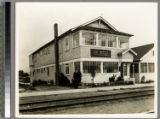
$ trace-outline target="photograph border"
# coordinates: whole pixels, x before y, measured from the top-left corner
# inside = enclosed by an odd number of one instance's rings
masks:
[[[17,68],[17,64],[16,60],[17,62],[15,55],[16,57],[16,50],[14,50],[18,47],[17,46],[15,38],[16,37],[15,32],[15,25],[16,27],[15,22],[16,22],[15,17],[16,13],[15,15],[15,10],[16,6],[15,8],[17,2],[67,2],[65,1],[49,0],[44,1],[40,0],[22,0],[24,1],[20,0],[14,0],[13,2],[12,0],[11,13],[11,72],[12,70],[11,75],[11,85],[12,83],[11,88],[11,93],[10,91],[11,97],[11,118],[17,118],[15,114],[15,110],[16,104],[15,105],[16,97],[17,97],[15,93],[16,93],[15,87],[15,85],[16,87],[15,82],[16,84],[15,79],[16,81],[15,77],[17,74],[17,72],[15,72],[16,66]],[[153,0],[154,1],[148,0],[140,0],[142,1],[134,0],[113,0],[115,1],[107,0],[105,1],[104,0],[98,1],[99,2],[134,2],[132,3],[137,2],[156,2],[158,5],[158,14],[160,9],[159,6],[159,1]],[[66,1],[69,2],[97,2],[97,1],[90,0],[86,1],[80,1],[76,0],[78,1]],[[159,40],[158,41],[157,45],[158,57],[156,58],[159,58],[159,49],[158,47],[160,43],[159,44]],[[158,91],[157,89],[157,94],[159,94],[159,90],[160,92],[158,85],[159,84],[159,80],[158,79],[157,86],[156,84]],[[158,64],[157,70],[157,74],[159,78],[159,73],[158,73],[160,65],[160,64]],[[157,110],[158,112],[157,118],[159,118],[159,112],[160,114],[159,110],[160,111],[158,108]],[[159,29],[159,20],[158,22],[158,28],[157,32]],[[47,119],[46,118],[45,114],[44,116],[41,117],[43,118]],[[157,101],[158,105],[157,108],[159,107],[160,107],[160,105]],[[57,117],[53,117],[53,116],[52,114],[52,118],[59,118]],[[71,118],[76,118],[74,117],[68,117]],[[159,15],[156,16],[158,16],[158,20],[159,19]],[[158,38],[159,38],[159,34],[158,33]],[[129,118],[133,118],[133,114],[132,117]],[[112,117],[108,117],[106,118],[110,118]],[[23,117],[25,118],[24,115]],[[93,117],[88,117],[91,118]],[[63,116],[62,118],[64,118]],[[77,118],[79,118],[78,116]],[[124,118],[123,116],[122,118]],[[134,118],[136,118],[135,116]],[[159,98],[159,95],[158,96]]]

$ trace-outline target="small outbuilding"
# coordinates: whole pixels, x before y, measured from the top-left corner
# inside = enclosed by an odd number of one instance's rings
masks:
[[[134,55],[134,57],[133,64],[130,66],[135,67],[133,68],[135,69],[131,68],[131,76],[135,78],[135,80],[137,83],[145,81],[154,81],[155,79],[155,59],[154,44],[148,44],[146,45],[140,46],[132,48],[133,51],[137,53],[137,55]]]

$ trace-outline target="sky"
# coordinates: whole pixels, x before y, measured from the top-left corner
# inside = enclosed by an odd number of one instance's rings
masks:
[[[29,72],[29,55],[37,49],[43,45],[50,41],[54,39],[54,34],[53,27],[55,23],[58,23],[58,29],[59,35],[71,28],[75,27],[100,16],[101,16],[109,22],[113,26],[118,30],[124,32],[129,33],[134,35],[130,40],[130,47],[134,47],[151,43],[157,43],[157,3],[130,3],[132,2],[126,3],[115,3],[107,2],[93,3],[95,2],[89,3],[84,3],[60,2],[62,3],[54,2],[42,2],[40,3],[36,2],[32,3],[28,2],[21,2],[16,4],[16,45],[17,49],[16,54],[18,54],[18,65],[19,69],[24,71]]]

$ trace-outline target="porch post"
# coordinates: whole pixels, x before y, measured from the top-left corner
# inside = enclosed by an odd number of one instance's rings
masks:
[[[101,61],[101,73],[103,73],[103,61]]]
[[[96,33],[96,46],[99,46],[99,43],[98,40],[99,42],[98,37],[98,33]]]
[[[82,31],[79,31],[79,45],[82,45]]]
[[[116,48],[120,47],[119,46],[119,41],[117,36],[116,38]]]
[[[80,72],[83,73],[83,65],[81,60],[80,63]]]
[[[141,73],[141,63],[139,63],[138,67],[139,65],[139,72],[137,73]]]
[[[129,63],[125,64],[127,65],[127,77],[131,76],[130,75],[130,64]]]
[[[133,69],[133,79],[134,77],[134,64],[132,65]]]

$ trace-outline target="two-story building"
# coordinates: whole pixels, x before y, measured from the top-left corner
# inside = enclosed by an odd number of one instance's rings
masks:
[[[82,83],[91,83],[91,78],[90,71],[92,67],[96,67],[95,69],[96,75],[94,81],[96,83],[101,83],[108,82],[109,78],[114,75],[119,76],[121,71],[122,74],[125,79],[130,79],[131,75],[130,72],[131,64],[134,58],[138,54],[134,50],[129,48],[130,37],[134,35],[118,31],[116,28],[115,28],[102,17],[97,17],[99,18],[94,19],[79,26],[71,29],[62,34],[58,37],[59,41],[59,51],[60,71],[64,73],[68,78],[71,82],[75,70],[80,70],[82,74]],[[49,81],[53,80],[55,83],[55,49],[54,40],[53,40],[38,49],[29,56],[30,71],[33,77],[31,78],[34,80],[44,80]]]

